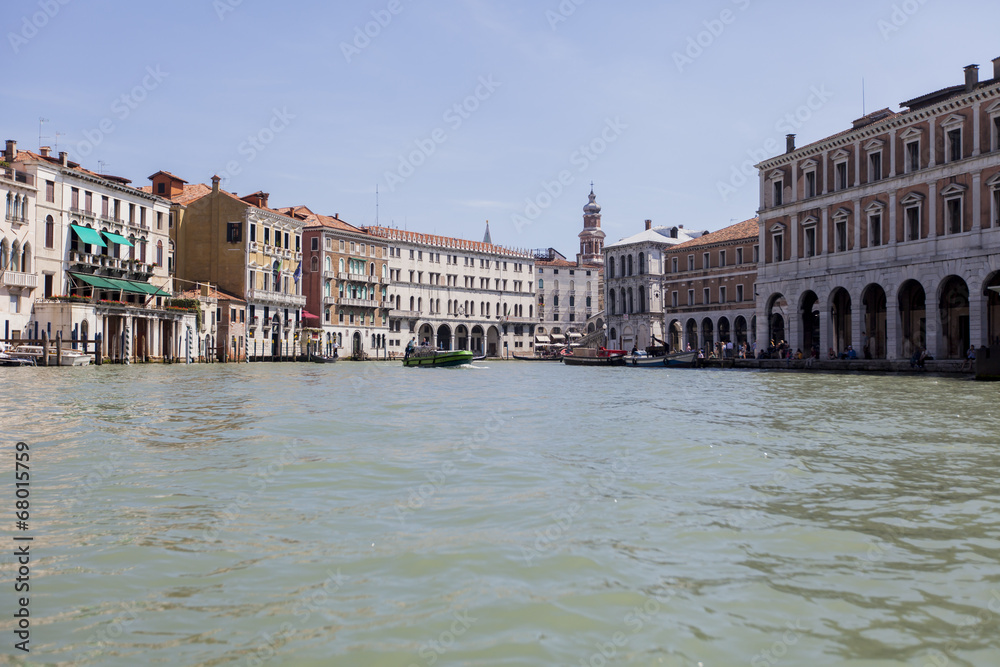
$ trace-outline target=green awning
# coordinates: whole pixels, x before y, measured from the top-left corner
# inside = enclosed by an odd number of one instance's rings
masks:
[[[132,243],[126,238],[120,235],[106,231],[101,233],[109,240],[120,245],[122,245],[130,247],[134,247]]]
[[[107,244],[103,240],[98,232],[91,228],[78,225],[72,224],[71,229],[75,232],[77,236],[84,244],[100,246],[101,247],[107,247]]]
[[[101,289],[118,289],[105,278],[86,274],[70,273],[71,276],[85,283]]]
[[[115,278],[104,278],[113,285],[113,289],[121,290],[127,293],[136,294],[158,296],[171,296],[170,294],[148,283]]]

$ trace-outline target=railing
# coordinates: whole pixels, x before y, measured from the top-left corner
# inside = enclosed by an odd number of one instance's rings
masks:
[[[247,294],[248,301],[254,301],[272,303],[279,305],[293,307],[304,307],[306,304],[306,297],[301,295],[287,294],[263,290],[249,290]]]
[[[38,284],[38,276],[34,274],[11,271],[2,271],[2,284],[8,287],[37,288]]]
[[[259,326],[260,322],[260,316],[255,316],[251,318],[250,317],[249,326],[251,328],[255,328]]]
[[[27,222],[26,218],[23,215],[19,217],[14,215],[9,215],[9,213],[6,217],[6,221],[16,224],[26,224]]]
[[[338,300],[339,305],[350,307],[373,308],[380,308],[380,302],[375,300],[344,298]]]
[[[416,311],[390,310],[389,317],[395,318],[406,319],[417,319],[420,317],[420,313]]]
[[[257,242],[256,241],[252,241],[250,242],[249,243],[249,248],[250,252],[256,252],[259,250],[259,246]]]
[[[31,186],[35,184],[35,176],[22,171],[15,170],[10,167],[5,167],[2,171],[4,177],[15,182]]]

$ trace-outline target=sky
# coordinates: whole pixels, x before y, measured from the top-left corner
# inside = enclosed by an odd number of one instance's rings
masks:
[[[583,208],[593,182],[609,244],[644,229],[644,221],[713,231],[754,216],[759,202],[755,163],[784,151],[786,133],[796,133],[799,147],[840,131],[861,115],[964,81],[963,66],[979,63],[981,79],[992,78],[1000,2],[850,0],[833,3],[721,0],[704,2],[576,0],[362,0],[351,2],[240,0],[176,0],[168,4],[115,0],[6,0],[1,6],[0,132],[26,150],[51,145],[93,171],[130,178],[137,187],[162,168],[195,184],[221,175],[224,189],[241,194],[264,190],[273,208],[301,204],[359,226],[379,224],[479,241],[489,220],[493,242],[513,248],[556,248],[569,257],[578,253]]]

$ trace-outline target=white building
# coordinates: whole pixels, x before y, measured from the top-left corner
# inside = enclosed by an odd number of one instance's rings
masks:
[[[683,227],[652,227],[652,221],[647,220],[643,231],[605,247],[605,302],[608,331],[608,345],[612,348],[630,350],[633,346],[643,349],[653,345],[653,336],[659,341],[665,341],[664,322],[664,299],[662,284],[665,269],[663,256],[666,249],[702,236],[707,232],[690,230]]]
[[[34,208],[28,207],[27,236],[19,238],[21,253],[16,280],[23,282],[16,314],[9,314],[10,337],[39,339],[43,331],[51,340],[60,334],[65,341],[103,337],[103,355],[115,360],[175,357],[181,354],[180,341],[191,315],[166,308],[173,287],[167,264],[170,205],[166,200],[131,186],[128,179],[94,173],[69,160],[65,152],[54,158],[45,146],[37,153],[17,150],[16,142],[7,140],[4,159],[35,188]],[[7,309],[16,308],[12,297]]]
[[[401,355],[411,339],[443,349],[464,349],[491,356],[525,353],[530,354],[533,347],[534,326],[537,322],[535,310],[534,259],[531,253],[509,249],[489,243],[423,234],[382,227],[365,228],[365,232],[388,243],[390,277],[389,354]]]
[[[0,196],[5,200],[5,216],[0,222],[0,316],[3,320],[3,339],[18,337],[26,330],[35,293],[38,287],[38,276],[33,272],[35,240],[35,207],[36,189],[34,176],[11,166],[0,168]]]

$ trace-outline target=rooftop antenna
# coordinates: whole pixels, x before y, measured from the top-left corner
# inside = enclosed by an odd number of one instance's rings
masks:
[[[43,139],[43,127],[42,127],[44,123],[49,122],[49,119],[41,117],[39,117],[39,149],[41,148]]]
[[[862,117],[866,116],[866,110],[865,87],[865,80],[863,76],[862,81],[862,92],[863,112]]]
[[[98,163],[99,170],[99,174],[104,175],[107,173],[105,167],[109,164],[103,160],[99,160]]]
[[[54,148],[56,153],[58,154],[59,142],[59,137],[63,136],[67,136],[63,133],[57,131],[55,134],[55,144]]]
[[[379,195],[378,184],[376,184],[376,227],[379,226]]]

